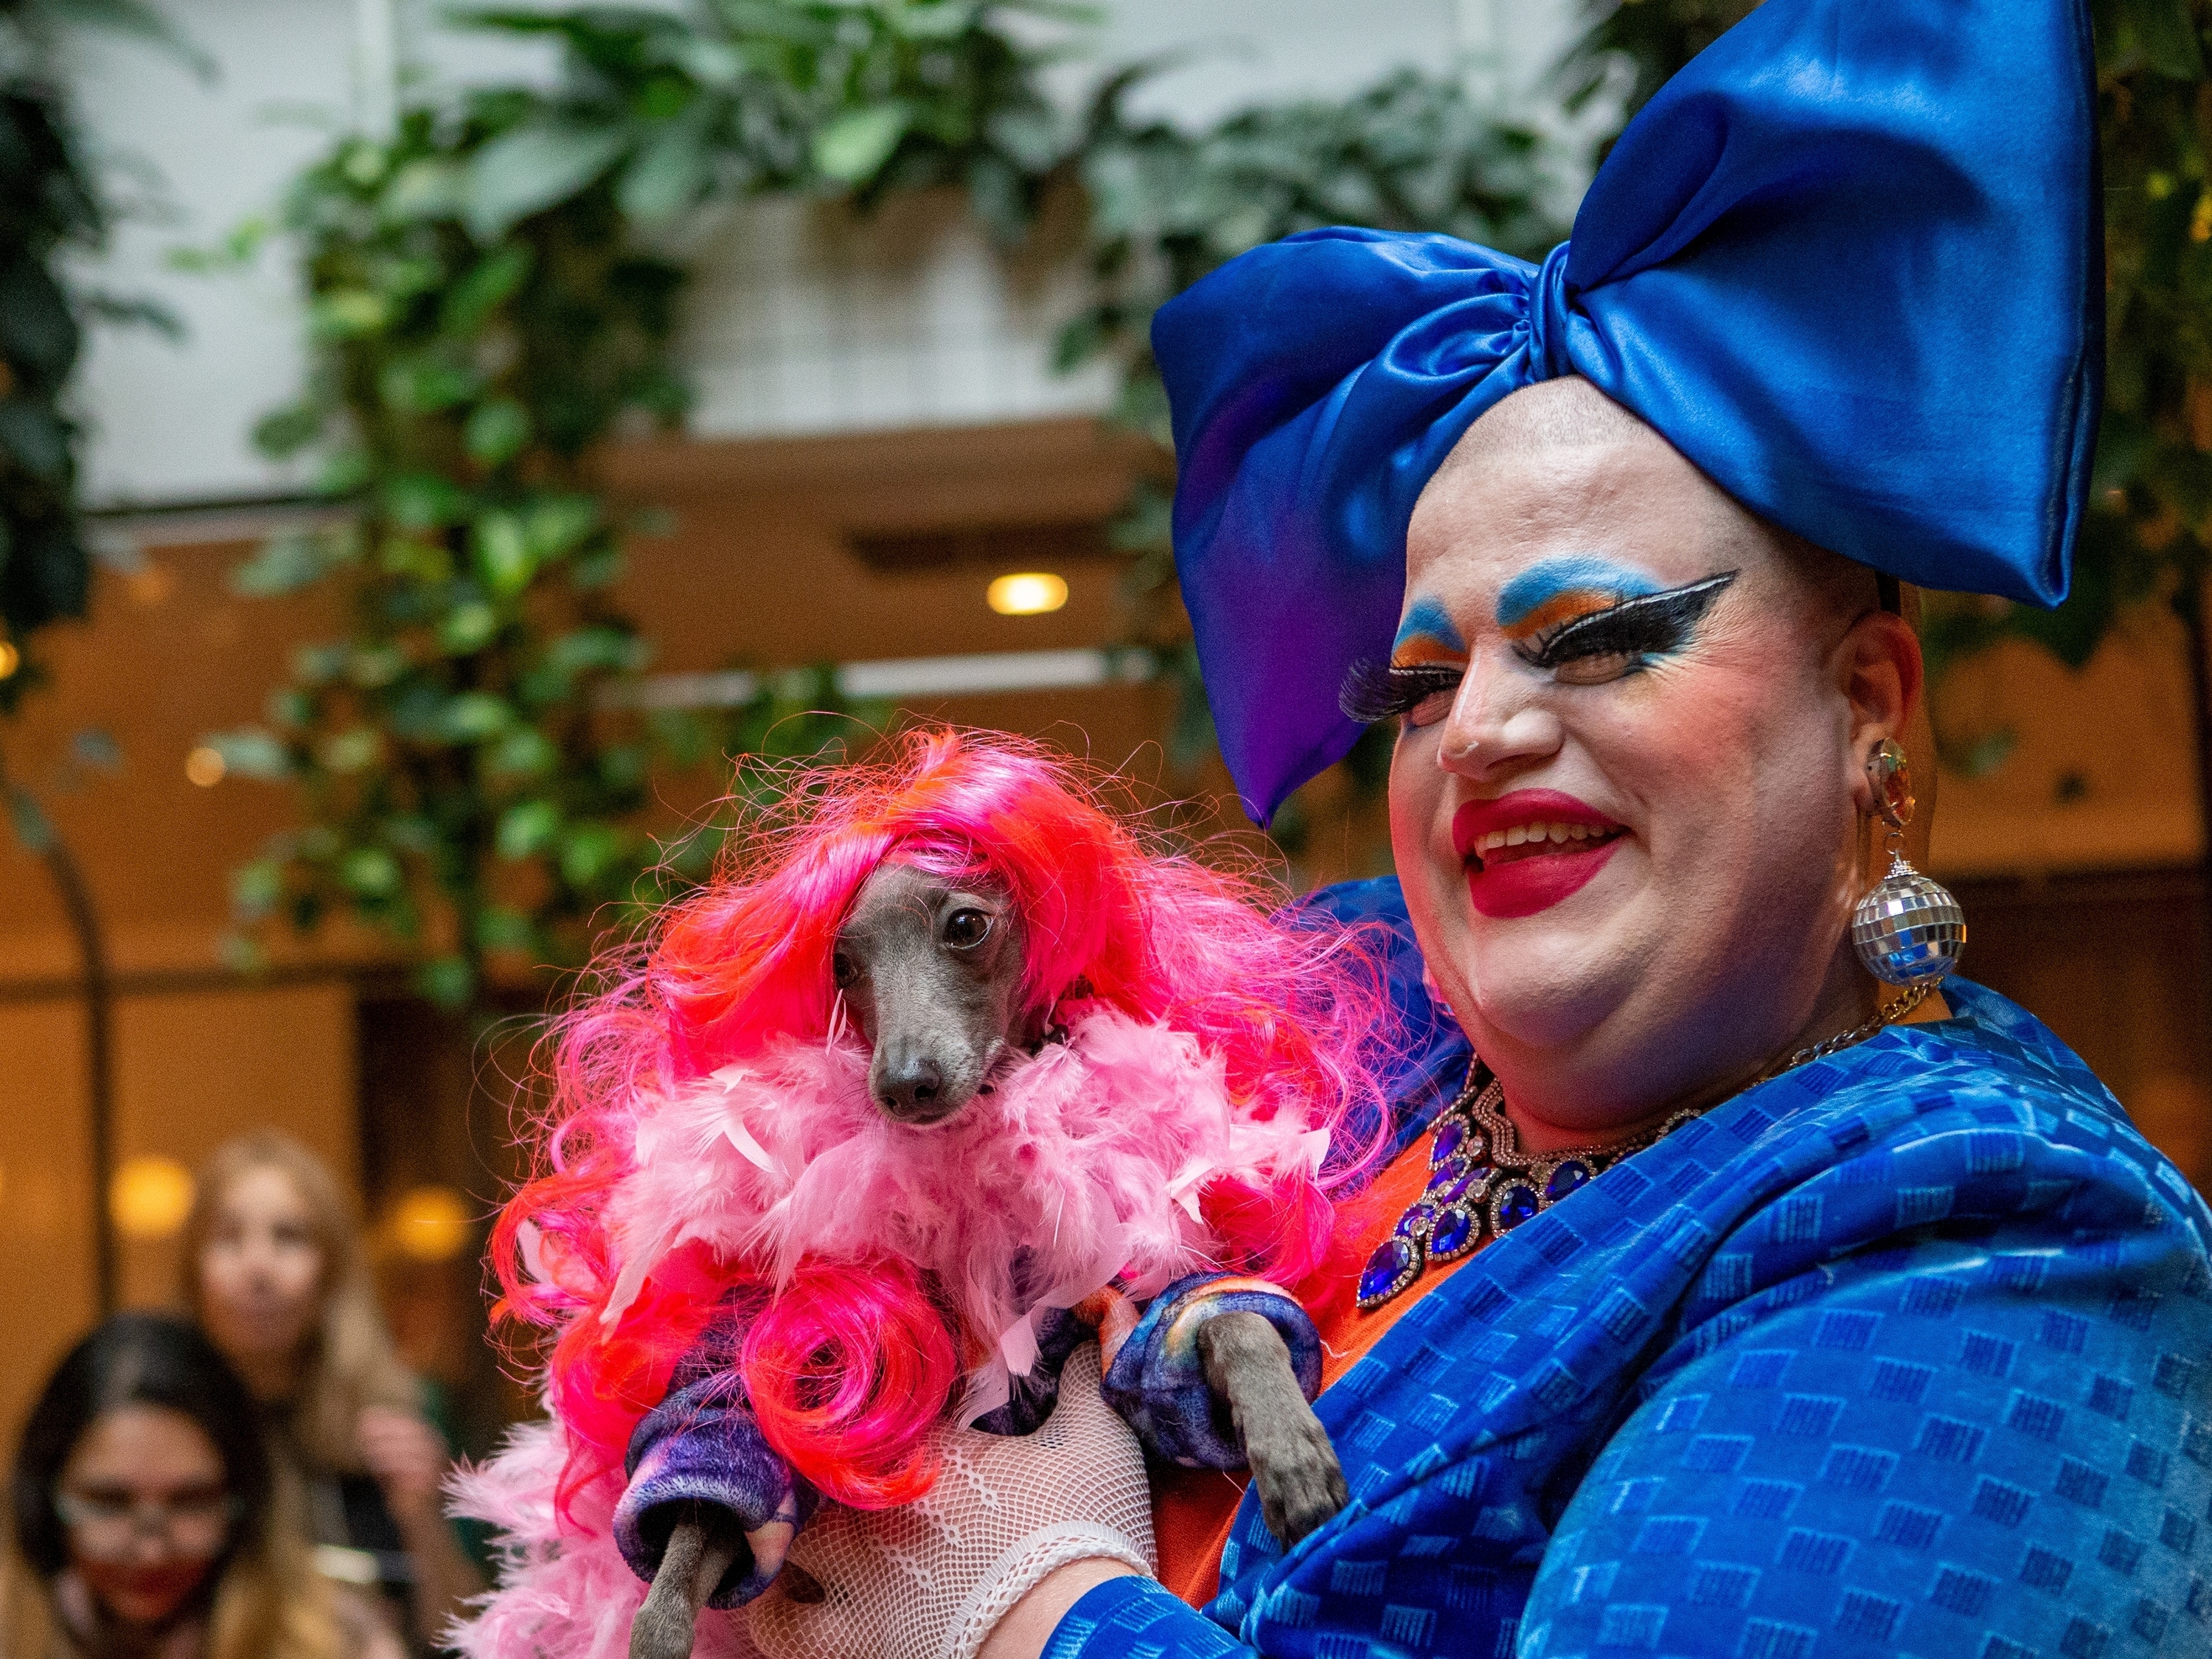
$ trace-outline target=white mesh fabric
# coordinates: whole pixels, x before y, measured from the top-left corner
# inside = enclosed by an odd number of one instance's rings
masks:
[[[823,1584],[826,1599],[811,1607],[793,1602],[779,1583],[745,1610],[752,1640],[767,1659],[972,1659],[1000,1619],[1054,1568],[1083,1559],[1109,1558],[1149,1574],[1157,1564],[1142,1452],[1132,1431],[1100,1397],[1098,1350],[1085,1343],[1066,1362],[1056,1407],[1044,1427],[1026,1437],[1000,1437],[947,1426],[936,1432],[941,1473],[930,1493],[914,1505],[871,1513],[825,1504],[802,1531],[789,1556]]]

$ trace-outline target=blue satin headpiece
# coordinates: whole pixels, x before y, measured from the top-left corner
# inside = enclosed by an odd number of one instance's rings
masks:
[[[1819,544],[1918,585],[2052,604],[2064,596],[2100,406],[2103,291],[2090,29],[2080,0],[1769,0],[1668,82],[1629,125],[1582,203],[1571,238],[1538,266],[1448,237],[1330,228],[1249,252],[1162,307],[1152,336],[1171,404],[1180,471],[1174,526],[1180,574],[1224,756],[1248,808],[1263,823],[1292,789],[1344,755],[1360,732],[1336,707],[1340,680],[1355,660],[1387,659],[1403,597],[1406,530],[1421,489],[1474,419],[1514,389],[1576,373],[1649,422],[1741,504]]]

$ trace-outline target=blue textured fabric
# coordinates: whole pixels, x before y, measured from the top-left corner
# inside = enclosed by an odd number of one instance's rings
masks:
[[[1952,1020],[1891,1030],[1729,1100],[1500,1240],[1419,1297],[1370,1352],[1316,1402],[1354,1494],[1349,1507],[1285,1555],[1247,1498],[1222,1560],[1222,1594],[1202,1615],[1146,1583],[1113,1583],[1085,1596],[1055,1632],[1049,1659],[1182,1659],[1235,1652],[1352,1659],[1430,1654],[1553,1659],[1647,1654],[1780,1659],[1913,1654],[1929,1659],[2077,1659],[2212,1652],[2212,1213],[2081,1062],[2033,1018],[1990,991],[1951,981]],[[1354,898],[1381,917],[1385,895]]]
[[[1264,823],[1293,787],[1346,753],[1359,732],[1336,704],[1349,665],[1388,656],[1403,594],[1406,530],[1419,491],[1477,416],[1531,382],[1577,373],[1649,422],[1740,502],[1819,544],[1917,584],[2053,604],[2066,592],[2069,554],[2086,500],[2101,374],[2103,281],[2094,158],[2094,63],[2081,0],[1770,0],[1675,76],[1632,121],[1584,197],[1571,238],[1538,266],[1443,236],[1322,229],[1250,251],[1161,308],[1152,337],[1170,398],[1180,471],[1174,526],[1179,568],[1224,757],[1248,808]]]

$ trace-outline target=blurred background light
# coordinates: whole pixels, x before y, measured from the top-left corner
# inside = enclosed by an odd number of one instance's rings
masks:
[[[17,671],[21,663],[21,652],[12,642],[0,638],[0,679],[9,678]]]
[[[185,775],[191,783],[201,787],[211,787],[222,781],[227,773],[227,763],[222,753],[213,746],[203,744],[190,750],[185,763]]]
[[[451,1260],[471,1248],[476,1226],[469,1205],[459,1192],[444,1186],[422,1186],[408,1190],[393,1205],[386,1223],[387,1242],[400,1255],[419,1262],[439,1262]]]
[[[1002,615],[1023,616],[1048,613],[1062,608],[1069,596],[1066,580],[1053,573],[1031,573],[1006,574],[992,581],[987,592],[987,601],[992,610]]]
[[[126,1239],[145,1242],[170,1238],[180,1229],[193,1204],[194,1183],[191,1173],[177,1160],[160,1155],[140,1155],[124,1161],[111,1178],[108,1200],[111,1218],[118,1232]]]

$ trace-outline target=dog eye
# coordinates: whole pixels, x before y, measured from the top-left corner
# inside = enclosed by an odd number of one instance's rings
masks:
[[[851,955],[843,950],[834,951],[831,963],[833,982],[841,988],[847,988],[854,982],[859,974],[859,965]]]
[[[951,913],[943,923],[942,936],[944,944],[951,949],[964,950],[976,947],[989,936],[993,919],[985,912],[971,908],[964,908]]]

